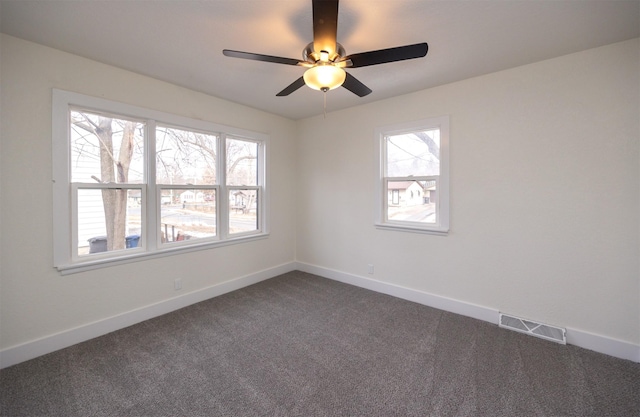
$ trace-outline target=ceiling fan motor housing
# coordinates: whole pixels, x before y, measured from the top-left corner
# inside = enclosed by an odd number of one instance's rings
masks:
[[[314,51],[314,46],[312,41],[304,49],[302,55],[304,61],[314,64],[320,60],[320,51]],[[333,53],[329,52],[328,61],[333,62],[339,62],[342,57],[346,56],[346,52],[342,45],[336,42],[336,49]]]

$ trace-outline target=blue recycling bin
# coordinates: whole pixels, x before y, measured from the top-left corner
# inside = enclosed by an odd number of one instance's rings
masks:
[[[140,238],[140,235],[136,234],[132,235],[130,235],[125,238],[126,248],[133,248],[138,247]]]

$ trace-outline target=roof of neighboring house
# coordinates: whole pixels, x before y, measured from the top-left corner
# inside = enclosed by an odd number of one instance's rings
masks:
[[[410,187],[414,183],[418,185],[418,187],[422,188],[420,184],[416,181],[391,181],[393,182],[389,182],[388,187],[389,190],[404,190]]]

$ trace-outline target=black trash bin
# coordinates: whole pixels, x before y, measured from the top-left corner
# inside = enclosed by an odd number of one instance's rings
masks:
[[[107,250],[107,237],[105,236],[98,236],[100,237],[95,237],[88,240],[90,247],[89,253],[95,253],[106,252]]]
[[[140,235],[136,234],[132,235],[130,235],[125,238],[126,242],[126,248],[133,248],[138,247],[140,238]]]

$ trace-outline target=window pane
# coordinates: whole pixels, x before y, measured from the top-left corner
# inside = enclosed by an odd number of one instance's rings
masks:
[[[432,130],[420,131],[407,134],[390,136],[386,136],[386,155],[387,159],[386,163],[387,177],[430,176],[439,175],[440,171],[440,133],[438,129]]]
[[[249,232],[258,230],[257,203],[257,190],[231,190],[229,193],[229,234]]]
[[[144,147],[144,131],[145,123],[81,111],[70,111],[71,153],[71,182],[127,183],[142,183],[144,179],[144,167],[143,163]]]
[[[161,195],[161,223],[160,227],[161,241],[164,243],[206,238],[216,236],[216,201],[215,190],[209,189],[163,189]]]
[[[84,255],[136,247],[140,246],[140,238],[142,234],[141,217],[142,204],[141,199],[141,189],[79,189],[77,197],[78,227],[78,242],[77,255]]]
[[[246,185],[253,186],[258,185],[257,166],[258,148],[258,144],[255,142],[233,139],[227,139],[226,158],[227,156],[227,185]]]
[[[388,197],[388,220],[430,223],[436,223],[436,180],[428,181],[387,181]]]
[[[215,135],[166,127],[158,126],[156,130],[156,180],[158,184],[191,184],[195,185],[200,184],[212,185],[216,183],[216,146],[217,136]]]

